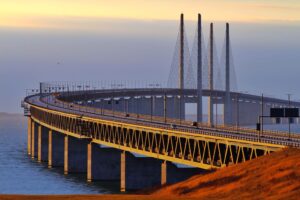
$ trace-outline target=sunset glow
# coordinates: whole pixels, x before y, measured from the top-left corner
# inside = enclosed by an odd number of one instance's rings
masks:
[[[148,20],[173,20],[178,18],[179,13],[185,13],[186,19],[195,20],[195,15],[199,12],[203,13],[204,20],[217,21],[215,20],[246,21],[295,21],[300,20],[300,5],[299,1],[293,0],[281,1],[277,0],[267,1],[251,0],[243,1],[233,0],[225,1],[217,0],[213,1],[203,0],[166,0],[162,1],[158,0],[149,1],[141,0],[112,0],[108,1],[98,0],[78,0],[72,1],[50,0],[30,0],[26,1],[20,0],[0,2],[0,26],[11,27],[52,27],[61,28],[57,23],[60,19],[77,18],[86,18],[87,20],[101,18],[108,18]]]

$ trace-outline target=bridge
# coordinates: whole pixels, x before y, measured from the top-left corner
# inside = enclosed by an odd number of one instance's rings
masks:
[[[28,121],[28,154],[39,162],[47,162],[49,167],[64,167],[64,174],[73,173],[86,173],[87,181],[108,180],[120,180],[120,191],[133,190],[177,182],[193,175],[253,159],[273,152],[289,146],[300,148],[300,134],[266,130],[257,131],[240,125],[255,124],[261,116],[268,116],[270,108],[281,107],[300,107],[300,102],[290,101],[269,97],[246,94],[231,90],[232,78],[229,32],[229,24],[226,25],[225,88],[214,87],[215,80],[213,40],[213,25],[210,26],[210,43],[208,61],[208,88],[205,88],[203,73],[204,59],[202,36],[201,15],[198,16],[197,47],[197,83],[195,82],[192,61],[187,62],[183,15],[181,15],[179,37],[178,60],[176,72],[172,63],[168,85],[163,87],[150,86],[137,88],[132,88],[121,85],[117,87],[105,88],[100,88],[90,85],[73,85],[66,83],[41,83],[38,93],[29,95],[24,100],[23,105]],[[190,121],[185,118],[185,107],[186,103],[197,103],[197,121]],[[223,123],[219,124],[214,119],[214,108],[215,104],[223,104]],[[202,97],[208,97],[208,119],[206,123],[203,118]],[[178,75],[178,84],[176,88],[172,85],[174,73]],[[272,123],[272,120],[265,120],[265,123]]]

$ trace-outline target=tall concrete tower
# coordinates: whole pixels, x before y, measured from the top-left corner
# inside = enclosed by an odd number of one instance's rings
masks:
[[[213,84],[213,57],[214,59],[213,52],[213,23],[211,23],[210,26],[209,46],[209,51],[210,49],[209,56],[209,67],[208,71],[209,79],[209,84],[208,86],[210,91],[212,91],[214,87]],[[212,93],[210,93],[208,97],[208,124],[211,126],[213,126],[213,102]]]
[[[198,122],[202,122],[202,83],[202,39],[202,23],[201,14],[198,14],[198,32],[197,36],[198,40],[197,47],[198,45],[197,56],[197,120]]]
[[[225,96],[224,115],[224,123],[227,124],[232,124],[232,117],[231,106],[230,87],[230,44],[229,29],[229,25],[230,24],[226,23],[226,58],[225,69],[226,73],[225,74]]]
[[[180,19],[180,41],[179,58],[179,89],[181,89],[180,96],[180,106],[179,111],[180,109],[180,120],[184,119],[185,117],[185,106],[183,90],[184,88],[184,16],[185,15],[181,14]]]
[[[181,14],[180,21],[180,42],[179,59],[179,87],[180,89],[184,89],[184,16],[185,15]]]

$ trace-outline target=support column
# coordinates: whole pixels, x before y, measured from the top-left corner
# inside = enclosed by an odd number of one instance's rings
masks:
[[[41,162],[42,152],[42,126],[40,125],[38,125],[38,162]]]
[[[48,168],[52,168],[52,130],[49,130],[48,135]]]
[[[34,159],[35,153],[35,123],[32,119],[31,130],[31,158]]]
[[[86,156],[87,163],[87,180],[88,182],[101,180],[99,181],[113,181],[120,180],[120,155],[121,151],[117,149],[113,148],[104,147],[98,144],[94,143],[87,143],[86,145],[87,149],[87,153],[86,151],[87,157]]]
[[[84,139],[80,139],[66,135],[65,137],[64,135],[64,174],[75,173],[86,173],[87,171],[87,146],[86,146],[89,142],[88,140]]]
[[[121,178],[120,183],[120,190],[121,192],[125,192],[126,190],[126,153],[127,152],[123,151],[121,153],[121,169],[120,174]]]
[[[162,160],[154,158],[148,157],[144,157],[136,156],[129,152],[125,152],[127,153],[122,152],[121,157],[121,191],[132,191],[141,189],[150,188],[157,186],[160,186],[162,182],[166,182],[166,173],[163,174],[164,176],[162,177]]]
[[[197,34],[198,40],[198,44],[197,42],[198,47],[197,64],[197,120],[198,122],[202,122],[202,117],[203,113],[202,108],[202,25],[201,14],[198,14],[198,36]]]
[[[27,145],[28,155],[31,155],[31,141],[32,129],[31,131],[32,127],[32,122],[31,117],[28,117],[28,131],[27,135],[28,133],[27,138]]]
[[[209,90],[212,92],[214,88],[213,83],[213,23],[211,23],[210,26],[210,42],[209,65]],[[213,126],[213,104],[212,93],[210,93],[208,97],[208,124],[211,126]]]
[[[68,139],[69,139],[67,135],[65,136],[64,137],[64,173],[65,175],[68,174],[68,167],[69,169],[68,164],[68,160],[69,162],[68,155]]]
[[[229,29],[229,25],[230,24],[226,23],[226,64],[225,69],[226,71],[225,76],[226,74],[225,81],[226,85],[225,92],[225,98],[224,113],[223,118],[224,116],[223,122],[224,120],[224,124],[232,124],[232,117],[231,106],[230,87],[230,46]]]
[[[162,161],[161,168],[161,185],[163,185],[167,184],[167,161],[163,160],[165,161]]]
[[[92,181],[92,143],[89,143],[87,146],[87,181],[90,182]]]

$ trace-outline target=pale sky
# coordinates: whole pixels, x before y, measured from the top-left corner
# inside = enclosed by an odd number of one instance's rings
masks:
[[[292,93],[292,99],[300,99],[299,85],[300,63],[300,0],[294,0],[125,0],[0,0],[0,112],[21,112],[20,103],[25,94],[26,89],[38,87],[39,82],[48,81],[83,81],[120,80],[163,81],[167,80],[170,68],[178,31],[180,13],[184,13],[186,21],[186,31],[190,45],[192,46],[196,25],[197,13],[201,13],[204,20],[203,31],[207,43],[208,27],[210,21],[215,22],[215,35],[218,51],[220,56],[224,40],[225,22],[230,22],[232,47],[239,91],[247,91],[251,93],[271,95],[286,98],[286,93]]]
[[[186,19],[195,19],[197,12],[205,13],[204,19],[210,21],[245,21],[249,22],[262,21],[296,21],[300,20],[300,0],[206,0],[117,0],[0,0],[0,26],[17,27],[40,27],[62,28],[71,24],[64,24],[58,23],[61,19],[76,18],[114,18],[144,20],[173,20],[178,18],[179,13],[184,12],[186,15]]]

